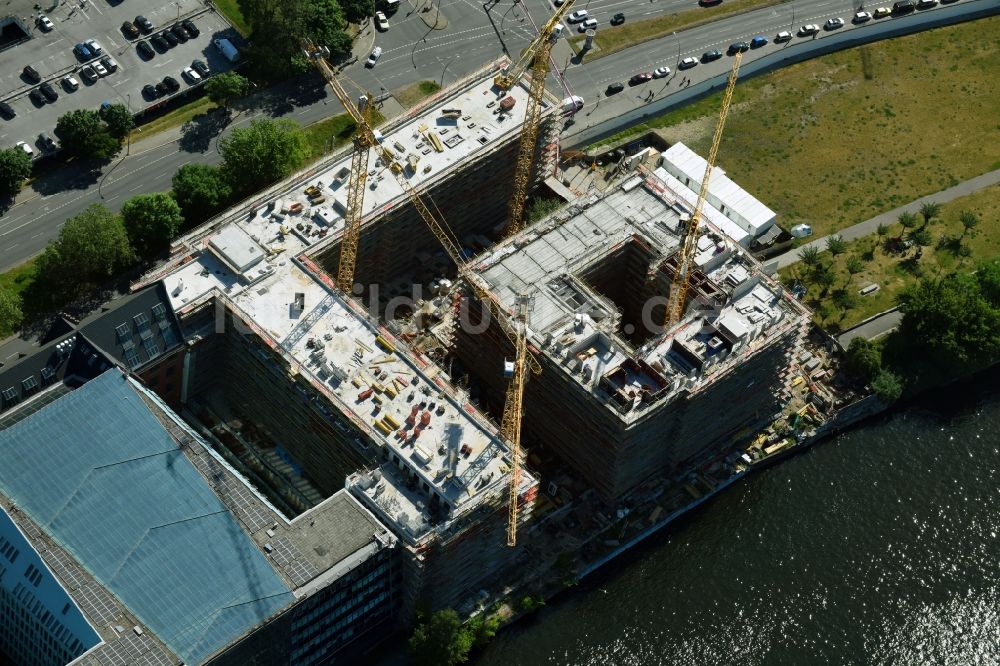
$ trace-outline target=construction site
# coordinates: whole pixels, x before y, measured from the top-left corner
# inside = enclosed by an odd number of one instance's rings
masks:
[[[560,105],[544,88],[552,32],[566,4],[519,59],[493,62],[375,130],[368,106],[347,93],[319,47],[303,48],[359,125],[353,146],[224,213],[173,243],[170,258],[134,285],[135,292],[154,291],[165,301],[153,313],[179,328],[168,356],[128,362],[125,378],[161,396],[143,399],[172,433],[188,432],[175,443],[228,507],[234,487],[257,508],[235,507],[256,550],[248,559],[277,560],[281,575],[266,571],[278,598],[339,567],[324,543],[341,543],[370,560],[373,574],[327,575],[324,599],[351,583],[374,596],[363,607],[374,627],[389,612],[404,626],[418,609],[454,608],[468,616],[544,574],[563,553],[583,552],[628,513],[627,506],[653,486],[677,490],[676,481],[696,477],[709,489],[729,478],[734,457],[788,402],[791,362],[800,353],[810,314],[764,272],[744,247],[775,224],[773,212],[719,173],[710,178],[739,62],[737,55],[712,152],[706,161],[679,144],[661,155],[647,151],[616,166],[599,189],[573,190],[558,182]],[[290,597],[211,644],[187,646],[194,662],[230,643],[226,658],[250,654],[273,663],[340,650],[336,626],[312,640],[303,634],[311,607]],[[526,220],[526,200],[541,187],[564,199],[564,206],[541,220]],[[268,616],[287,618],[281,645],[271,647]],[[298,545],[302,567],[295,566],[295,548],[278,558],[273,547],[282,540]],[[559,516],[573,515],[574,535],[557,529]],[[354,518],[324,519],[332,505]],[[123,355],[132,339],[117,328]]]

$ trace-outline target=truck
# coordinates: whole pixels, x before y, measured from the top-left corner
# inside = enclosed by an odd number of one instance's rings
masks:
[[[228,38],[218,38],[213,41],[216,47],[230,62],[234,63],[238,61],[240,57],[240,54],[238,50]]]

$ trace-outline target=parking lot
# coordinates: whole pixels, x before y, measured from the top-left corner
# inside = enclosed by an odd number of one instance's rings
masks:
[[[169,74],[180,84],[179,95],[194,84],[180,75],[196,59],[202,59],[214,73],[230,68],[231,64],[212,43],[214,38],[235,36],[235,31],[218,15],[198,0],[172,0],[166,3],[155,0],[78,0],[60,3],[47,15],[54,25],[47,33],[35,21],[36,10],[25,0],[15,0],[17,15],[32,28],[32,39],[0,52],[0,100],[10,104],[17,116],[11,119],[0,119],[0,147],[12,146],[19,141],[25,141],[40,154],[45,151],[37,136],[42,132],[52,133],[59,116],[78,108],[98,109],[104,101],[125,104],[135,113],[164,101],[169,95],[154,100],[143,96],[142,89],[146,84],[156,84]],[[156,48],[153,57],[146,59],[137,52],[136,45],[140,39],[146,40],[185,18],[191,19],[199,31],[199,36],[165,50]],[[94,38],[119,67],[91,83],[86,81],[80,70],[100,58],[84,59],[74,53],[74,45]],[[26,65],[31,65],[58,94],[58,100],[38,105],[27,96],[42,83],[31,83],[22,73]],[[120,30],[123,22],[132,22],[138,14],[144,16],[153,24],[153,32],[131,39]],[[81,84],[74,91],[62,81],[69,74]]]

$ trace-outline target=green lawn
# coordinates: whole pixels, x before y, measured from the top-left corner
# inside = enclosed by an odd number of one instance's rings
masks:
[[[991,17],[828,55],[738,83],[717,162],[729,176],[778,213],[780,223],[787,228],[803,222],[810,224],[819,237],[1000,166],[1000,17]],[[707,154],[721,95],[716,95],[627,131],[622,136],[658,129],[669,142],[682,140],[702,155]]]
[[[309,148],[309,157],[310,161],[318,160],[338,147],[349,141],[355,132],[356,126],[349,114],[343,113],[322,120],[302,128]],[[372,118],[372,124],[376,126],[383,122],[385,118],[375,109]]]
[[[6,272],[0,274],[0,290],[9,291],[20,297],[25,290],[31,285],[35,278],[35,274],[34,259],[29,261]],[[0,327],[0,340],[16,332],[12,330],[5,330]],[[22,304],[22,310],[25,309]]]
[[[206,96],[201,96],[175,109],[140,126],[133,130],[131,138],[133,142],[164,130],[183,125],[197,116],[211,111],[219,107]]]
[[[941,214],[930,222],[927,228],[932,233],[933,243],[924,249],[920,260],[913,259],[915,247],[905,256],[887,253],[876,235],[849,242],[847,252],[836,257],[825,251],[820,256],[824,264],[832,265],[837,280],[824,297],[818,285],[810,283],[809,270],[801,262],[780,271],[782,281],[789,285],[801,278],[810,287],[804,302],[819,312],[815,318],[818,323],[834,329],[844,329],[896,304],[897,297],[906,287],[917,282],[921,276],[941,275],[958,270],[969,270],[981,260],[1000,258],[1000,184],[967,196],[956,199],[942,206]],[[980,218],[980,225],[962,236],[963,228],[958,216],[963,211],[972,211]],[[853,306],[846,311],[834,303],[833,293],[842,288],[855,295]],[[848,258],[853,256],[862,258],[863,270],[852,278],[846,269]],[[859,289],[872,283],[879,284],[879,291],[866,296],[856,295]],[[898,223],[891,226],[887,238],[901,235],[902,227]],[[969,250],[968,257],[959,251],[958,238]],[[828,316],[823,317],[825,307]]]
[[[632,21],[627,18],[625,23],[619,26],[600,26],[594,40],[598,48],[585,54],[585,61],[591,61],[635,45],[663,37],[680,30],[705,24],[752,10],[783,3],[790,0],[732,0],[724,5],[708,8],[699,7],[692,1],[692,9],[666,15]],[[585,40],[585,35],[570,37],[569,42],[575,51],[579,53]]]
[[[250,31],[245,19],[239,7],[238,0],[213,0],[215,6],[221,14],[225,16],[240,33],[245,36],[249,36]]]
[[[441,90],[441,86],[437,82],[428,80],[415,82],[393,92],[393,96],[400,105],[405,108],[409,108],[414,106],[427,97]]]

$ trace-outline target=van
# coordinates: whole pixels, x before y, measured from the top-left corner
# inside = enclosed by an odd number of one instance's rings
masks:
[[[584,105],[584,100],[582,97],[574,95],[575,96],[568,97],[563,100],[561,104],[562,111],[566,113],[570,113],[581,110]]]
[[[232,43],[229,39],[223,38],[218,38],[214,40],[214,44],[219,51],[231,62],[234,63],[238,61],[240,57],[239,51]]]
[[[385,0],[386,11],[391,14],[397,10],[400,4],[400,0]]]

